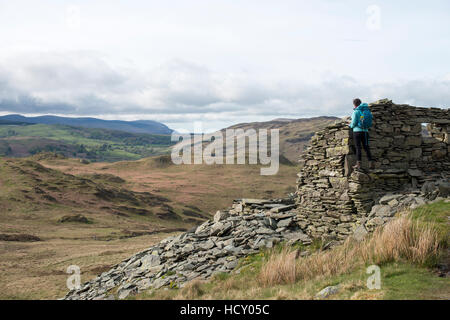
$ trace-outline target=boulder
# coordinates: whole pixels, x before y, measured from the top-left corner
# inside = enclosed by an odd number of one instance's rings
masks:
[[[243,199],[241,200],[244,205],[261,205],[266,204],[271,202],[269,200],[259,199]]]
[[[393,200],[397,200],[399,198],[403,196],[400,194],[389,194],[387,195],[386,195],[381,198],[380,197],[379,203],[382,205],[388,204],[389,202]]]
[[[141,269],[147,269],[160,265],[161,261],[160,257],[157,255],[149,254],[151,255],[147,255],[142,258],[141,259]]]
[[[280,205],[271,209],[270,212],[277,213],[288,211],[296,207],[294,206],[296,205]]]
[[[395,213],[395,211],[391,206],[387,205],[375,205],[374,207],[373,205],[371,212],[370,211],[370,216],[385,217],[390,217],[394,215]]]
[[[339,285],[335,286],[329,286],[323,289],[315,295],[315,298],[318,299],[325,299],[332,295],[333,295],[339,292],[340,290],[340,289]]]
[[[421,177],[423,174],[421,170],[417,169],[408,169],[408,171],[407,171],[410,176],[415,177]]]
[[[217,211],[215,215],[214,216],[213,220],[214,222],[218,222],[223,220],[227,218],[230,215],[227,212],[223,211]]]
[[[279,228],[286,227],[290,226],[293,222],[293,218],[286,218],[288,219],[283,219],[278,221],[277,226]]]
[[[450,182],[443,181],[439,181],[437,184],[439,192],[439,195],[442,197],[449,197],[450,195]]]
[[[221,222],[216,222],[216,223],[212,225],[210,233],[211,236],[222,235],[224,234],[231,229],[232,225],[230,222],[225,223]]]
[[[199,246],[201,249],[205,250],[209,250],[215,247],[217,245],[210,239],[208,240],[204,243]]]
[[[360,225],[354,230],[353,237],[354,239],[358,241],[361,241],[365,239],[365,238],[368,234],[368,232],[364,226],[365,225]]]

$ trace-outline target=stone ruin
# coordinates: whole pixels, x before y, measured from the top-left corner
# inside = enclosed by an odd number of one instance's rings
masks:
[[[383,214],[377,214],[381,197],[387,194],[426,188],[427,184],[442,181],[447,187],[450,174],[450,147],[449,143],[450,121],[450,109],[426,108],[395,104],[385,98],[369,105],[373,115],[373,126],[369,132],[369,145],[376,164],[374,170],[364,170],[368,165],[367,158],[363,150],[363,170],[354,172],[352,167],[356,162],[355,150],[352,135],[352,131],[349,127],[350,118],[345,118],[316,133],[311,140],[311,143],[300,159],[301,170],[298,175],[296,196],[299,218],[304,222],[306,233],[315,238],[342,240],[351,235],[359,225],[369,230],[384,223]]]
[[[351,170],[356,158],[348,118],[337,122],[316,133],[300,161],[301,167],[296,194],[292,198],[271,200],[249,199],[235,200],[232,207],[217,212],[213,219],[176,236],[169,237],[121,262],[77,289],[73,289],[62,299],[124,299],[130,295],[150,289],[183,287],[191,279],[207,279],[219,272],[232,272],[239,273],[238,260],[263,248],[272,248],[276,243],[301,244],[303,249],[317,239],[323,240],[323,250],[332,247],[351,235],[357,240],[361,240],[368,232],[390,220],[397,211],[403,208],[417,206],[438,198],[450,196],[450,157],[449,135],[450,123],[450,110],[431,108],[417,108],[406,105],[396,105],[388,100],[381,100],[370,105],[374,118],[374,124],[370,131],[370,146],[376,162],[376,169],[365,172]],[[309,255],[309,250],[298,249],[299,256]],[[428,135],[423,135],[423,123],[428,124]],[[367,167],[367,159],[363,159],[363,167]]]

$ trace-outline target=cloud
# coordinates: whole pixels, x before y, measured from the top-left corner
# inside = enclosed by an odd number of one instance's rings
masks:
[[[110,64],[104,56],[90,52],[70,52],[66,53],[28,53],[0,60],[0,111],[29,114],[44,114],[48,113],[87,116],[102,115],[106,117],[124,118],[132,116],[136,118],[147,118],[174,123],[191,122],[197,120],[230,123],[276,118],[281,116],[294,118],[324,115],[344,116],[350,112],[351,100],[357,96],[367,101],[372,101],[387,97],[398,103],[409,103],[414,105],[443,107],[443,103],[450,101],[450,77],[426,79],[396,80],[373,83],[343,75],[325,74],[320,82],[311,83],[305,80],[282,78],[273,78],[269,75],[257,75],[250,72],[219,72],[202,65],[182,60],[171,60],[151,70],[142,70]]]

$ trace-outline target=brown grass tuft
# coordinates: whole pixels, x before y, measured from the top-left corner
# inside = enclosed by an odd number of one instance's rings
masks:
[[[295,259],[295,249],[285,248],[280,252],[273,251],[259,273],[258,280],[264,287],[280,284],[291,284],[301,280],[311,280],[348,273],[360,266],[367,264],[380,264],[401,260],[417,264],[423,264],[438,255],[439,243],[437,230],[429,225],[421,225],[417,222],[413,222],[408,216],[402,216],[392,221],[383,227],[378,228],[371,237],[364,241],[359,243],[350,238],[342,245],[331,250],[319,252],[305,258]]]
[[[297,268],[296,251],[294,251],[289,248],[283,248],[282,252],[277,253],[273,252],[267,262],[263,266],[260,272],[259,279],[263,286],[268,286],[277,283],[277,284],[292,283],[296,281],[297,273]]]
[[[361,251],[361,255],[366,262],[381,264],[398,260],[403,259],[412,263],[420,264],[424,264],[431,258],[436,257],[438,253],[439,243],[438,235],[436,229],[429,225],[422,225],[418,222],[413,222],[410,218],[403,216],[388,223],[384,228],[380,228],[375,231],[372,237],[365,242]]]
[[[220,289],[226,292],[232,290],[234,290],[239,288],[239,285],[235,278],[229,278],[228,279],[222,282],[221,283]]]
[[[186,284],[186,285],[180,292],[178,298],[183,299],[191,300],[193,299],[197,299],[203,295],[204,293],[203,288],[202,290],[202,285],[205,281],[197,280],[193,280]]]

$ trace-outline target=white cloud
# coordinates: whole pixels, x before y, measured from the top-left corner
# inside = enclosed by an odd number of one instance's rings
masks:
[[[445,0],[421,1],[376,1],[381,11],[381,28],[375,32],[366,29],[367,9],[374,2],[366,0],[331,1],[327,0],[309,1],[288,0],[280,2],[260,0],[238,1],[219,0],[173,1],[138,1],[116,2],[94,0],[84,3],[44,0],[38,2],[18,0],[0,3],[0,37],[2,44],[0,55],[0,112],[13,112],[31,114],[45,113],[98,116],[125,119],[147,118],[164,121],[173,126],[180,126],[186,122],[201,120],[216,128],[238,122],[270,119],[280,117],[303,117],[319,115],[346,115],[356,95],[368,101],[388,97],[395,101],[427,106],[441,106],[449,101],[450,18],[450,2]]]
[[[0,64],[0,111],[26,113],[50,113],[89,116],[123,117],[150,118],[174,124],[201,120],[217,126],[246,121],[265,120],[280,117],[305,117],[323,115],[342,116],[350,112],[351,100],[357,96],[369,101],[388,97],[399,103],[411,103],[416,105],[439,106],[450,100],[450,81],[446,78],[368,83],[346,76],[327,75],[322,82],[313,84],[303,81],[289,81],[285,79],[262,80],[249,72],[227,73],[214,71],[205,66],[181,60],[173,60],[148,71],[113,67],[99,55],[91,52],[45,53],[17,56]]]

